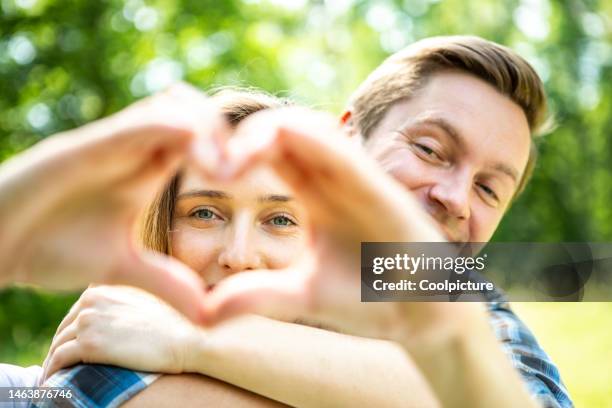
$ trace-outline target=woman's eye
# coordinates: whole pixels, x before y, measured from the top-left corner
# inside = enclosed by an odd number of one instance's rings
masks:
[[[280,215],[279,216],[275,216],[270,219],[269,219],[267,223],[273,226],[278,227],[288,227],[297,225],[293,220],[286,216]]]
[[[198,219],[205,220],[212,220],[221,218],[211,210],[209,209],[201,209],[194,211],[192,214],[192,216]]]

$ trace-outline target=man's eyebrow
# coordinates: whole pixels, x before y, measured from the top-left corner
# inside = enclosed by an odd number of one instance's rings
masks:
[[[498,163],[494,165],[489,168],[502,173],[510,177],[514,182],[515,183],[517,183],[519,178],[519,172],[514,168],[513,167],[503,163]]]
[[[288,202],[293,200],[293,197],[287,195],[283,195],[274,194],[270,195],[267,195],[259,197],[258,201],[263,202]]]
[[[442,129],[445,133],[449,135],[452,140],[461,148],[465,148],[465,143],[463,138],[460,133],[450,122],[443,118],[439,117],[423,117],[407,123],[403,127],[405,128],[411,126],[426,125],[430,125],[438,127]]]
[[[216,190],[192,190],[185,192],[178,195],[177,199],[187,198],[202,197],[220,199],[229,199],[232,197],[226,193],[222,191]]]

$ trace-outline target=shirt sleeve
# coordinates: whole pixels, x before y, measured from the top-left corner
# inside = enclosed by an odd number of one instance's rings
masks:
[[[71,397],[55,401],[48,400],[32,406],[39,408],[63,407],[72,408],[100,408],[104,407],[113,408],[118,407],[143,390],[159,378],[161,374],[134,371],[116,366],[93,364],[85,364],[58,371],[44,383],[44,387],[59,387],[68,388],[71,392]]]
[[[39,366],[31,366],[26,368],[7,364],[0,364],[0,387],[8,387],[12,388],[19,387],[37,387],[42,372],[42,368]],[[30,407],[30,402],[14,402],[2,401],[0,404],[0,408],[26,408]]]
[[[513,365],[520,373],[531,395],[545,408],[569,408],[574,406],[567,390],[561,379],[559,371],[550,358],[539,345],[534,335],[512,310],[507,302],[489,302],[488,307],[491,325],[497,338],[502,344],[504,350],[510,359]]]
[[[42,373],[42,368],[39,366],[31,366],[26,368],[8,364],[0,364],[0,387],[34,387],[38,385],[39,378]]]

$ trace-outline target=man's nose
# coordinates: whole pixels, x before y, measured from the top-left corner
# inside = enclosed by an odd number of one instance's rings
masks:
[[[455,219],[466,220],[470,218],[470,204],[471,180],[456,178],[445,180],[432,186],[429,192],[429,198],[445,210],[446,215]]]
[[[245,218],[234,223],[227,231],[223,248],[219,255],[218,261],[220,265],[226,273],[232,274],[250,270],[259,269],[263,267],[261,257],[254,241],[254,224]]]

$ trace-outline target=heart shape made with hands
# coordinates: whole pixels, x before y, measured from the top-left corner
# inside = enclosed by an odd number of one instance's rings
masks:
[[[220,114],[203,93],[185,84],[179,84],[166,91],[140,101],[116,114],[42,143],[13,165],[17,167],[27,161],[19,179],[7,185],[13,200],[1,207],[18,214],[6,223],[4,228],[17,238],[8,245],[0,245],[0,253],[15,255],[1,258],[11,260],[5,266],[17,280],[66,289],[86,286],[90,282],[138,286],[156,295],[196,322],[210,325],[241,313],[275,314],[277,310],[329,324],[353,332],[377,334],[387,330],[397,308],[389,305],[364,305],[359,302],[359,244],[365,241],[440,241],[442,237],[414,198],[381,169],[355,142],[342,134],[335,119],[327,114],[302,108],[281,108],[258,112],[247,118],[232,133]],[[225,279],[207,293],[201,278],[184,264],[171,257],[137,248],[134,242],[134,223],[139,213],[186,161],[197,166],[204,176],[228,181],[239,177],[259,165],[269,166],[291,187],[308,212],[311,236],[309,248],[295,264],[284,270],[263,270],[243,272]]]

